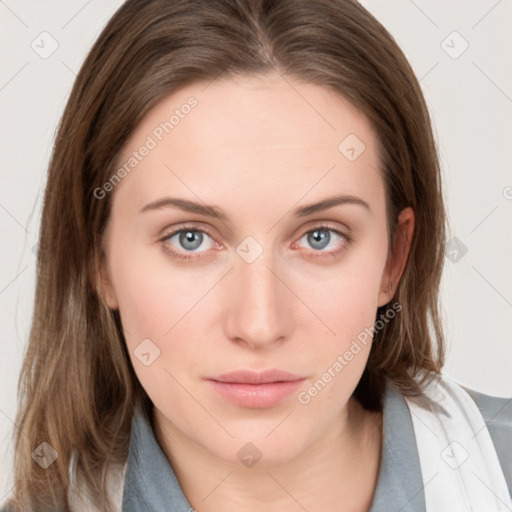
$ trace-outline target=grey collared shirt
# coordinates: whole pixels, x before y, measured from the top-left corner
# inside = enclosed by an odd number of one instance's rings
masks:
[[[369,512],[425,512],[425,500],[419,459],[411,416],[405,400],[393,384],[389,380],[383,402],[383,439],[381,459],[377,484],[371,507]],[[155,438],[149,419],[137,408],[134,418],[130,448],[124,483],[122,512],[194,512],[183,492],[172,468]],[[512,399],[497,398],[470,390],[465,388],[478,406],[485,420],[498,455],[512,497]]]

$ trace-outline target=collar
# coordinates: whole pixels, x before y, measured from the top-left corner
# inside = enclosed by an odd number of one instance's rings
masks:
[[[372,503],[369,512],[379,512],[385,510],[394,510],[402,512],[425,512],[425,502],[420,464],[411,416],[409,409],[402,395],[393,383],[388,379],[383,399],[383,440],[378,480]],[[149,419],[139,405],[135,410],[128,458],[123,489],[122,510],[126,512],[189,512],[194,510],[185,496],[173,470],[156,439]]]

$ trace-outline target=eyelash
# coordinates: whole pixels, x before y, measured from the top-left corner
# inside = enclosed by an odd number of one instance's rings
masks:
[[[313,251],[317,253],[306,257],[315,260],[319,258],[326,259],[336,258],[341,253],[351,244],[353,240],[351,236],[344,233],[325,224],[320,223],[320,224],[315,225],[303,233],[299,238],[299,240],[308,234],[314,231],[319,230],[329,231],[341,237],[344,241],[340,248],[326,252],[322,251]],[[172,232],[159,239],[162,244],[165,251],[175,258],[182,261],[195,259],[201,256],[194,256],[191,254],[184,254],[170,248],[165,242],[177,234],[188,231],[198,232],[208,235],[211,239],[215,241],[215,238],[209,230],[202,228],[201,229],[194,226],[184,226],[179,229]]]

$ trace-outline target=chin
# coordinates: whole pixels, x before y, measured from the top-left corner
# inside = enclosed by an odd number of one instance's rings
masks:
[[[203,446],[214,456],[238,467],[259,468],[278,466],[288,462],[300,454],[300,449],[304,442],[296,431],[293,436],[283,429],[280,435],[276,434],[280,427],[275,429],[279,422],[274,422],[271,428],[253,428],[249,431],[240,429],[240,435],[231,429],[233,437],[220,444],[217,436],[217,444],[212,444],[212,437],[208,438]]]

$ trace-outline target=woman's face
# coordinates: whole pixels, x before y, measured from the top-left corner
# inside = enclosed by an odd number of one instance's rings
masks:
[[[367,362],[377,307],[390,301],[393,290],[386,291],[393,270],[400,273],[405,260],[386,264],[388,252],[384,182],[380,174],[375,137],[366,120],[349,102],[321,87],[268,75],[264,78],[246,77],[189,86],[164,99],[150,111],[135,130],[121,156],[116,177],[96,193],[99,201],[109,192],[114,197],[105,239],[106,257],[104,294],[111,308],[119,308],[130,357],[137,376],[155,406],[155,420],[168,437],[194,446],[226,461],[241,464],[245,451],[263,454],[260,464],[290,460],[324,436],[335,435],[345,422],[353,393]],[[288,371],[303,380],[290,384],[215,384],[211,379],[236,370],[264,371],[270,369]]]

